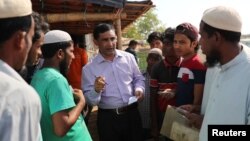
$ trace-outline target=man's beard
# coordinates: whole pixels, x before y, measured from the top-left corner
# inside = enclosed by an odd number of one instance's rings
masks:
[[[66,62],[66,59],[65,58],[60,62],[59,67],[60,72],[65,78],[67,76],[68,66]]]
[[[218,64],[221,58],[221,56],[220,52],[214,49],[210,51],[209,55],[206,55],[206,63],[205,63],[207,67],[213,67],[217,64]]]

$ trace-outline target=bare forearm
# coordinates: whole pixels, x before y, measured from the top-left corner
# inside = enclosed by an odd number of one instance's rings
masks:
[[[80,98],[82,99],[77,103],[75,107],[61,111],[57,112],[58,113],[53,114],[52,118],[54,129],[55,134],[58,136],[64,136],[70,129],[75,123],[80,115],[83,108],[85,104],[85,102],[84,98]]]
[[[202,97],[203,97],[203,93],[204,85],[202,84],[195,84],[194,89],[194,99],[193,104],[196,105],[201,105]]]
[[[70,125],[70,127],[74,124],[80,115],[84,107],[85,103],[84,101],[79,101],[75,107],[70,110],[68,114],[69,114],[68,119],[68,125]]]
[[[194,105],[201,105],[202,98],[201,94],[194,94],[193,106]]]
[[[52,117],[54,127],[54,131],[56,135],[61,137],[65,135],[74,124],[80,115],[81,112],[83,108],[85,102],[83,100],[82,102],[78,102],[76,106],[75,107],[71,109],[65,110],[55,113]]]

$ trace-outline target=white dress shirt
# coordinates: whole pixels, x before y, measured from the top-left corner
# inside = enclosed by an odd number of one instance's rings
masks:
[[[40,120],[41,114],[41,105],[40,100],[36,91],[23,80],[20,75],[7,64],[0,59],[0,141],[34,141],[41,140]]]

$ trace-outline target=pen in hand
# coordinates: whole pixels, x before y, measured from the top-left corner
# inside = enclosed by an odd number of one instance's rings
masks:
[[[99,78],[99,81],[101,77],[102,79],[104,83],[104,84],[108,85],[109,84],[105,81],[105,77],[101,76],[96,76],[95,74],[95,78]]]
[[[99,77],[95,76],[96,78],[94,84],[94,88],[97,93],[103,92],[105,89],[105,84],[108,84],[105,82],[105,78],[102,76],[97,76]]]

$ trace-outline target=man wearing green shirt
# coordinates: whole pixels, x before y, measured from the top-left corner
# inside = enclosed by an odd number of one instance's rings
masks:
[[[65,77],[68,68],[71,62],[74,58],[73,49],[74,51],[72,39],[69,34],[66,32],[58,30],[53,30],[45,34],[45,39],[44,44],[41,49],[45,60],[43,66],[41,70],[37,71],[33,77],[31,84],[36,90],[40,97],[42,105],[42,116],[41,120],[42,136],[45,141],[90,141],[92,140],[89,133],[82,116],[81,117],[81,113],[85,104],[85,100],[83,94],[81,90],[77,89],[72,90],[67,81]]]

